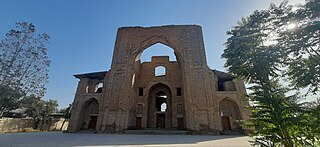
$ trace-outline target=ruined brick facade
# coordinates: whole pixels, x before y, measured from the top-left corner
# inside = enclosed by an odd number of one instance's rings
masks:
[[[76,132],[82,129],[94,129],[98,131],[121,131],[131,129],[145,129],[149,128],[166,129],[176,129],[187,130],[200,133],[205,132],[213,132],[227,130],[240,131],[239,122],[249,118],[250,112],[244,108],[249,103],[245,101],[244,95],[246,92],[243,82],[226,73],[219,71],[210,69],[207,64],[201,27],[196,25],[173,25],[171,26],[149,27],[127,27],[119,28],[115,44],[111,69],[108,71],[75,75],[76,78],[80,79],[73,104],[71,117],[68,130],[70,132]],[[169,61],[169,56],[153,56],[151,62],[145,62],[141,63],[140,56],[143,51],[156,43],[160,43],[170,47],[174,50],[177,61]],[[155,75],[155,68],[160,66],[165,68],[165,74],[159,76]],[[162,111],[160,106],[166,104],[166,109]]]

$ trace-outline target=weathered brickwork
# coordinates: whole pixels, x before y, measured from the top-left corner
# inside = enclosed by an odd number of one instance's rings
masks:
[[[73,104],[72,114],[68,130],[70,132],[76,132],[82,129],[94,129],[98,131],[120,131],[130,129],[144,129],[148,128],[169,129],[179,129],[188,130],[199,133],[206,133],[226,130],[237,131],[241,130],[239,123],[243,120],[247,120],[251,112],[244,108],[249,104],[243,99],[246,92],[243,82],[226,73],[209,69],[207,64],[201,27],[196,25],[173,25],[171,26],[149,27],[148,28],[138,27],[124,27],[118,29],[111,68],[109,71],[75,75],[76,78],[80,79]],[[140,56],[143,51],[156,43],[160,43],[170,47],[174,50],[177,61],[169,61],[169,56],[153,56],[151,62],[145,62],[141,63]],[[160,66],[166,70],[162,75],[155,75],[155,69]],[[167,108],[162,111],[162,107]]]

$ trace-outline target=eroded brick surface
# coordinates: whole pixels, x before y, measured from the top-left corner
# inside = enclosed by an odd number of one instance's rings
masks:
[[[227,130],[240,131],[239,123],[243,120],[247,120],[250,114],[248,110],[243,108],[249,104],[244,100],[245,89],[243,81],[234,79],[234,77],[226,73],[219,71],[210,69],[207,65],[204,45],[201,27],[196,25],[174,25],[170,26],[148,27],[124,27],[118,29],[111,69],[109,71],[75,75],[79,79],[80,79],[73,104],[72,115],[69,125],[68,132],[76,132],[82,129],[95,129],[99,131],[120,131],[128,129],[144,129],[149,128],[178,129],[189,130],[202,133]],[[177,61],[169,61],[169,56],[153,56],[151,62],[142,62],[138,59],[143,51],[156,43],[160,43],[171,47],[175,53]],[[159,76],[155,76],[155,68],[161,66],[165,68],[165,75]],[[159,106],[165,102],[167,108],[165,111],[160,111]],[[98,101],[98,108],[88,104],[93,101]],[[98,113],[91,113],[97,109]],[[97,86],[101,83],[102,87]]]

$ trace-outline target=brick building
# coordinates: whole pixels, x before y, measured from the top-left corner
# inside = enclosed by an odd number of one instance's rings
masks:
[[[174,25],[170,26],[150,27],[124,27],[118,29],[115,45],[111,69],[107,71],[73,75],[77,78],[80,79],[73,104],[72,113],[68,129],[69,132],[76,132],[84,129],[94,129],[98,131],[120,131],[134,129],[139,129],[186,130],[198,133],[205,133],[221,131],[240,131],[239,121],[249,119],[250,111],[244,108],[249,104],[245,100],[245,95],[246,91],[243,81],[235,79],[232,75],[219,71],[210,69],[207,64],[201,27],[196,25]],[[143,51],[156,43],[161,43],[173,49],[178,61],[169,61],[169,56],[153,56],[151,62],[140,62],[140,56]],[[156,73],[157,69],[163,73]]]

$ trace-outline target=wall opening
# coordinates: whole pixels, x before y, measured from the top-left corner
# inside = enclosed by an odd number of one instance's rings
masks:
[[[219,78],[218,81],[218,91],[236,91],[236,87],[234,81],[233,83],[233,79],[227,79]]]
[[[161,91],[157,93],[156,94],[156,107],[157,111],[165,112],[167,108],[167,103],[166,105],[167,101],[167,94],[162,91]]]
[[[135,74],[133,74],[131,84],[131,86],[132,88],[135,83]]]
[[[144,95],[143,90],[143,88],[141,87],[139,87],[139,96],[143,96]]]
[[[220,114],[222,115],[220,116],[227,117],[231,116],[230,110],[229,107],[226,106],[222,106]]]
[[[85,92],[88,93],[89,93],[89,86],[87,85],[85,89]]]
[[[221,120],[222,130],[228,130],[237,131],[241,131],[242,129],[239,123],[239,121],[241,118],[239,109],[238,105],[234,102],[230,100],[226,99],[224,99],[220,102],[219,107],[220,107],[219,109]]]
[[[147,119],[147,128],[164,128],[169,129],[167,128],[172,128],[173,124],[176,121],[173,121],[172,112],[172,94],[170,88],[166,85],[162,83],[158,83],[149,88],[148,97]]]
[[[177,90],[177,96],[182,96],[182,92],[181,87],[178,87]]]
[[[83,104],[81,113],[80,114],[82,119],[82,123],[81,124],[80,129],[84,130],[89,129],[95,129],[96,127],[99,111],[99,105],[98,101],[94,98],[92,98],[88,100]]]
[[[166,74],[166,68],[163,66],[157,66],[155,69],[155,76],[160,77],[161,76],[165,76]]]
[[[157,43],[151,46],[146,49],[139,55],[138,56],[136,60],[141,60],[141,62],[151,62],[152,55],[153,56],[169,56],[169,61],[177,61],[176,56],[173,49],[165,45],[160,43]]]
[[[167,108],[167,104],[166,103],[162,103],[161,106],[161,112],[165,112]]]
[[[97,84],[95,88],[95,93],[102,93],[103,83],[101,82]]]

